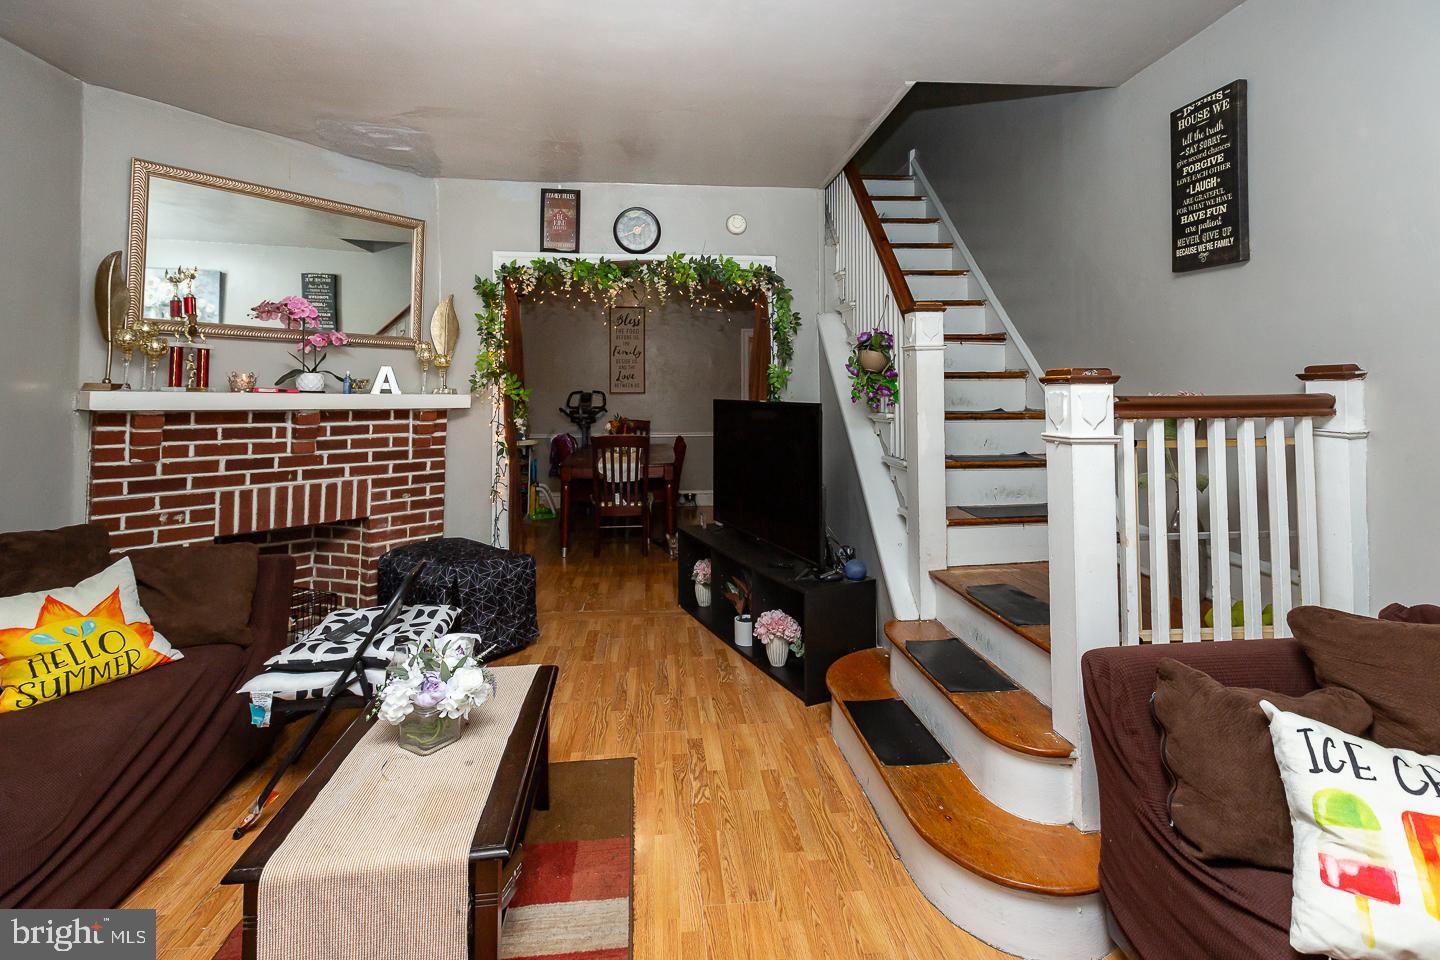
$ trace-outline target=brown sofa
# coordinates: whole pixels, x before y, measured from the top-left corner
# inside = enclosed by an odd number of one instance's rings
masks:
[[[189,643],[185,636],[169,634],[185,658],[127,678],[0,717],[0,908],[111,908],[150,874],[242,770],[269,750],[273,732],[249,726],[247,701],[234,691],[286,642],[289,604],[295,569],[291,557],[259,557],[248,627],[234,642]],[[0,535],[0,581],[7,593],[46,588],[33,584],[33,571],[15,569],[34,555],[55,557],[50,540],[35,548],[34,535]],[[78,527],[38,536],[59,537],[74,558],[90,550],[91,558],[74,562],[66,580],[74,584],[108,559],[108,542],[92,528]],[[162,619],[147,608],[159,628]]]
[[[1150,710],[1158,662],[1171,657],[1209,674],[1224,685],[1259,688],[1297,696],[1318,688],[1310,663],[1294,640],[1252,640],[1112,648],[1088,652],[1082,662],[1085,698],[1099,783],[1102,842],[1100,881],[1117,941],[1143,960],[1296,960],[1302,956],[1289,947],[1291,874],[1233,862],[1201,862],[1169,824],[1167,797],[1170,785],[1161,758],[1161,731]]]

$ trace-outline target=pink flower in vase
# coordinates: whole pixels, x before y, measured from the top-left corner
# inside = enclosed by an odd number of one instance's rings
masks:
[[[303,340],[304,347],[307,353],[308,351],[322,349],[330,345],[331,341],[324,332],[310,335]]]

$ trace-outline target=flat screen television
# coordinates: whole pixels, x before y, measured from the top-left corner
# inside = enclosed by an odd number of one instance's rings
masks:
[[[713,408],[715,520],[819,566],[826,560],[821,435],[821,406],[814,403],[780,403],[716,399]]]

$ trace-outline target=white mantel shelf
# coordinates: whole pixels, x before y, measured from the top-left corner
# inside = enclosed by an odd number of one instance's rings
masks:
[[[323,393],[264,394],[252,393],[117,390],[113,391],[82,391],[77,394],[76,410],[94,412],[241,411],[380,410],[451,410],[470,409],[472,402],[471,394],[335,394]]]

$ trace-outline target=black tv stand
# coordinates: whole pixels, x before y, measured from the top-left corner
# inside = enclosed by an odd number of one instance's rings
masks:
[[[817,579],[810,565],[728,527],[684,525],[678,531],[677,582],[679,605],[721,640],[809,706],[829,700],[824,676],[833,662],[845,655],[877,644],[876,582],[869,578],[859,581]],[[807,655],[797,660],[792,654],[782,667],[772,667],[758,638],[751,648],[737,647],[733,640],[733,608],[723,595],[724,583],[733,576],[743,576],[750,585],[750,611],[754,617],[767,610],[781,609],[800,622]],[[695,563],[702,558],[712,562],[711,606],[698,607],[691,575]]]

